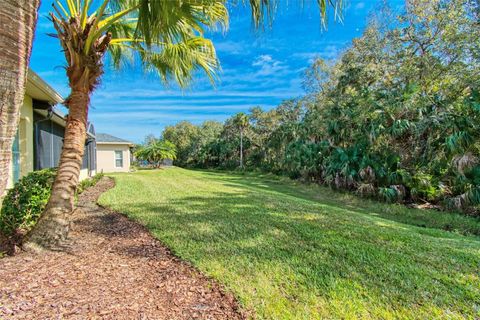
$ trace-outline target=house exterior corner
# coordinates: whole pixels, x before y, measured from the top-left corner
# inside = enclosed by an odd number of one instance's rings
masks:
[[[133,143],[129,141],[108,134],[98,133],[97,136],[97,146],[96,150],[97,158],[97,171],[106,173],[119,172],[129,172],[132,160],[132,155],[131,148],[133,147]]]
[[[7,182],[7,189],[11,189],[18,180],[32,171],[57,167],[59,161],[63,143],[63,138],[66,124],[65,117],[55,106],[63,102],[63,98],[49,85],[34,72],[30,69],[27,80],[26,92],[23,104],[20,111],[20,119],[17,131],[12,148],[12,158],[9,168],[9,178]],[[95,144],[95,132],[92,124],[89,124],[85,148],[85,153],[82,165],[80,180],[90,177],[96,173]]]

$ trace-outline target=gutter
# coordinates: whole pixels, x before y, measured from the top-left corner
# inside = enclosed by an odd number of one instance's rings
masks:
[[[135,146],[134,145],[133,143],[129,142],[106,142],[96,141],[97,145],[127,145],[131,147]]]
[[[58,93],[46,82],[32,70],[30,68],[28,71],[27,81],[29,82],[39,90],[44,93],[44,94],[50,98],[50,103],[53,104],[58,104],[63,102],[64,100],[62,96]]]

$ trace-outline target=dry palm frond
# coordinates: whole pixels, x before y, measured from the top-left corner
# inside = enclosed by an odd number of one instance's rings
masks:
[[[373,184],[369,183],[360,183],[356,191],[357,194],[363,196],[372,196],[376,194],[376,189]]]
[[[375,173],[373,169],[369,166],[367,166],[359,171],[359,174],[362,179],[367,182],[371,182],[375,180]]]
[[[461,155],[455,156],[452,161],[453,166],[457,169],[457,171],[463,175],[464,175],[465,170],[467,170],[472,167],[478,164],[478,158],[471,153],[469,151],[468,153]]]

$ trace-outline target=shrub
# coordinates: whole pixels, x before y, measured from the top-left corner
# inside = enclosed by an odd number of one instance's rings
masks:
[[[80,182],[77,188],[77,194],[80,194],[88,188],[93,186],[97,184],[97,183],[104,175],[103,173],[99,173],[94,176],[88,179],[86,179]]]
[[[3,201],[0,213],[0,232],[9,238],[16,235],[26,233],[34,226],[47,203],[50,196],[52,186],[56,173],[55,169],[43,169],[45,170],[35,171],[30,173],[18,181],[13,188],[9,190]]]
[[[387,202],[394,202],[397,198],[397,192],[394,188],[390,187],[381,187],[378,189],[378,193],[380,197],[380,198]]]
[[[442,190],[438,182],[438,177],[420,172],[413,176],[411,187],[410,191],[414,200],[424,199],[428,201],[434,201],[442,196]]]
[[[36,223],[47,203],[51,193],[52,185],[56,175],[56,169],[43,169],[45,170],[35,171],[30,173],[18,181],[13,188],[9,190],[2,204],[0,215],[0,232],[6,237],[11,239],[21,236],[31,230]],[[94,186],[103,176],[102,172],[89,179],[81,181],[77,189],[77,194],[79,194],[89,187]],[[13,239],[15,243],[19,239]]]

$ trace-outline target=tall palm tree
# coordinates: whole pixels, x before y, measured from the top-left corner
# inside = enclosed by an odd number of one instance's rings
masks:
[[[60,0],[53,5],[54,12],[50,14],[57,36],[63,48],[67,64],[66,71],[71,92],[65,102],[69,110],[66,122],[64,141],[56,178],[52,187],[51,197],[37,225],[28,237],[28,245],[54,246],[66,239],[70,225],[69,213],[73,211],[74,194],[78,183],[84,149],[90,96],[99,82],[104,70],[104,56],[109,53],[115,66],[119,66],[126,59],[133,59],[133,63],[139,63],[144,69],[156,71],[162,79],[166,81],[172,78],[182,86],[187,85],[194,71],[201,68],[213,81],[218,64],[213,44],[203,36],[205,28],[226,27],[228,22],[228,13],[223,3],[215,0],[150,1],[146,0],[105,0],[98,2],[91,0],[66,0],[64,5]],[[95,8],[90,8],[95,4],[99,5]]]
[[[242,168],[242,170],[244,166],[243,161],[243,142],[244,130],[248,127],[249,123],[249,121],[248,117],[245,113],[241,112],[236,114],[233,121],[235,125],[239,130],[240,134],[240,168]]]
[[[28,65],[37,18],[37,12],[40,0],[2,0],[0,7],[0,126],[0,198],[4,194],[9,176],[9,168],[12,154],[11,151],[12,145],[18,126],[20,109],[23,104],[28,69]]]
[[[204,30],[219,27],[224,28],[228,27],[228,13],[225,5],[227,0],[91,0],[55,0],[50,17],[64,51],[66,60],[66,71],[71,92],[65,102],[69,110],[62,151],[57,174],[47,206],[38,223],[29,236],[28,243],[30,247],[42,246],[46,247],[55,246],[65,240],[69,229],[69,213],[73,211],[74,194],[78,182],[84,148],[90,96],[98,84],[104,71],[104,57],[110,53],[114,66],[118,67],[124,62],[129,61],[141,65],[144,69],[155,71],[165,81],[173,79],[182,86],[186,86],[192,78],[192,72],[199,69],[204,71],[211,80],[215,80],[215,72],[219,65],[212,42],[204,37]],[[276,0],[249,0],[254,20],[258,26],[264,16],[271,17],[276,4]],[[327,4],[338,6],[342,0],[318,0],[321,9],[321,16],[325,18]]]

